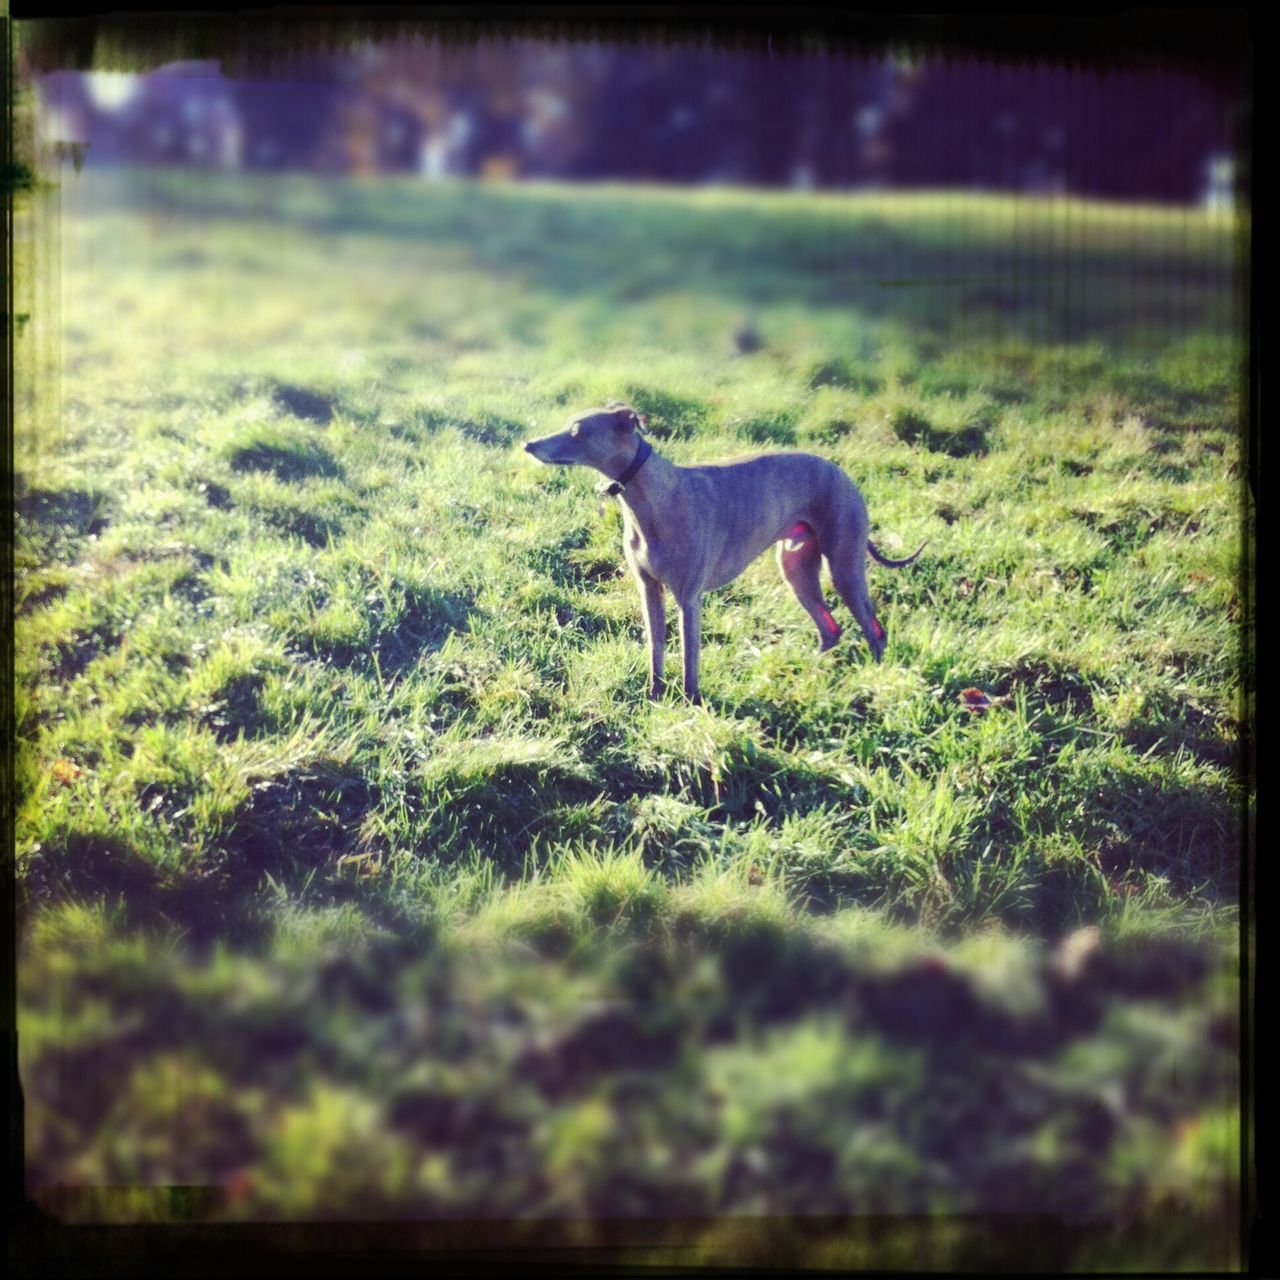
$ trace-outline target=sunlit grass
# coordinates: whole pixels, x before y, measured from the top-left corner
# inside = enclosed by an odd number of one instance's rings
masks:
[[[1175,1204],[1203,1225],[1203,1265],[1214,1266],[1236,1082],[1234,938],[1245,795],[1238,745],[1253,668],[1242,668],[1240,373],[1232,281],[1235,223],[1216,214],[987,197],[790,195],[85,173],[63,189],[60,383],[50,384],[39,325],[21,350],[17,480],[18,868],[25,950],[19,976],[30,1182],[98,1186],[156,1179],[227,1186],[226,1216],[355,1216],[1053,1212],[1095,1217]],[[910,570],[869,574],[890,646],[877,667],[853,629],[820,663],[811,626],[766,557],[706,603],[701,707],[647,701],[640,607],[619,555],[620,522],[582,474],[537,467],[518,444],[615,395],[644,410],[656,447],[679,463],[792,444],[834,458],[863,488],[878,544],[891,556],[931,543]],[[749,318],[761,341],[741,355],[732,335]],[[195,1100],[190,1121],[165,1109],[174,1089]],[[1134,1259],[1164,1265],[1150,1233]]]

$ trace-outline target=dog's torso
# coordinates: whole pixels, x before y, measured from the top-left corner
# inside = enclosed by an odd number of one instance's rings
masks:
[[[835,464],[811,454],[793,451],[753,455],[720,463],[680,468],[662,460],[662,473],[648,479],[643,495],[623,494],[624,550],[628,560],[671,589],[678,600],[726,585],[799,522],[811,526],[821,538],[834,521],[861,519],[865,526],[865,508],[855,485]]]

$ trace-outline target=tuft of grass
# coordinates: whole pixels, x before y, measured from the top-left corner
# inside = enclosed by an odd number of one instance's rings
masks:
[[[638,854],[607,852],[583,848],[572,848],[565,851],[555,866],[554,875],[567,901],[595,925],[615,925],[624,920],[632,924],[642,924],[657,911],[664,895],[661,883],[645,865]]]

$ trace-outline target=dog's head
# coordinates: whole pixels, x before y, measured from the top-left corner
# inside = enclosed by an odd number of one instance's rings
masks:
[[[630,464],[636,453],[637,445],[636,433],[644,423],[644,419],[634,408],[615,401],[602,408],[588,410],[574,415],[566,430],[528,442],[525,446],[526,451],[541,462],[549,464],[590,466],[611,477],[621,474]]]

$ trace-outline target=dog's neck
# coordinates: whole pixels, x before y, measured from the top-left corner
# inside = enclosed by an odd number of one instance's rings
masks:
[[[655,451],[651,450],[640,468],[616,496],[627,514],[647,533],[657,527],[659,511],[670,508],[672,488],[678,481],[678,468]]]
[[[620,496],[625,488],[634,478],[643,467],[653,452],[652,446],[641,436],[631,460],[616,478],[611,477],[597,485],[597,492],[604,496]]]
[[[632,481],[645,464],[653,452],[652,446],[641,436],[638,440],[637,448],[632,461],[617,479],[616,483],[622,488]]]

